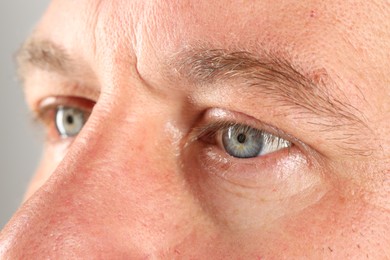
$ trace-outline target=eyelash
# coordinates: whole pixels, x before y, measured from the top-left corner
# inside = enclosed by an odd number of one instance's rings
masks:
[[[227,153],[226,149],[224,148],[220,141],[222,133],[226,131],[233,126],[238,128],[238,132],[242,131],[246,131],[252,129],[258,132],[258,135],[264,137],[264,143],[273,144],[276,142],[276,147],[290,149],[293,145],[293,143],[283,137],[279,137],[285,135],[276,129],[272,129],[276,134],[271,133],[265,130],[256,128],[251,126],[240,123],[229,121],[223,121],[219,120],[203,127],[199,127],[195,129],[190,140],[191,144],[194,141],[199,140],[208,143],[208,144],[221,146],[222,150]],[[262,157],[262,154],[257,155]]]

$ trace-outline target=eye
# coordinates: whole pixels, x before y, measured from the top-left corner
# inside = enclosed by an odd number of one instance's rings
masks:
[[[89,117],[95,104],[95,102],[91,100],[79,97],[66,97],[58,96],[56,97],[49,97],[41,101],[35,115],[39,122],[42,122],[45,127],[47,140],[51,142],[60,141],[69,138],[74,137],[79,134]]]
[[[232,125],[222,130],[221,137],[224,150],[230,155],[234,157],[241,158],[250,158],[268,154],[291,146],[290,142],[281,138],[261,130],[244,125]]]
[[[55,118],[55,125],[58,132],[60,136],[65,137],[71,137],[75,136],[80,132],[86,121],[86,117],[85,112],[75,107],[70,107],[60,106],[56,109]]]
[[[266,155],[292,146],[292,143],[278,136],[262,130],[243,124],[226,121],[217,121],[196,130],[196,139],[200,139],[207,143],[218,146],[230,156],[238,158],[251,158]]]

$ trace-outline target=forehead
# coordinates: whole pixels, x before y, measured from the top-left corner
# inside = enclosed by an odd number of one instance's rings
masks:
[[[360,35],[365,29],[382,28],[384,32],[387,19],[389,14],[385,13],[389,6],[389,2],[367,1],[294,1],[290,0],[264,1],[253,0],[215,1],[204,0],[194,1],[185,0],[179,1],[161,1],[157,0],[145,1],[124,1],[90,0],[72,1],[54,0],[45,20],[51,23],[56,22],[56,27],[62,21],[64,27],[70,29],[76,24],[79,30],[100,29],[95,26],[101,21],[110,26],[110,31],[117,30],[133,31],[133,33],[139,33],[140,27],[148,27],[148,34],[154,34],[163,35],[171,41],[175,39],[181,42],[180,35],[198,37],[205,34],[212,40],[234,42],[243,39],[271,40],[288,41],[315,34],[318,38],[337,30],[341,33],[355,34],[357,31],[361,37],[369,38],[373,35]],[[80,22],[90,27],[84,28],[80,27]],[[381,23],[370,23],[376,21]]]
[[[374,85],[383,91],[389,80],[384,69],[390,67],[389,35],[390,7],[386,1],[295,1],[291,0],[267,1],[252,0],[220,1],[201,0],[197,1],[152,1],[124,1],[94,0],[72,1],[54,0],[36,30],[37,37],[48,39],[61,45],[74,56],[86,62],[96,71],[113,71],[115,67],[135,65],[144,78],[152,82],[158,82],[161,76],[157,73],[162,61],[188,46],[208,44],[215,48],[237,48],[255,51],[260,49],[289,55],[292,60],[305,70],[313,71],[317,68],[326,68],[327,73],[343,82],[347,92],[356,90],[353,85],[369,89]],[[378,103],[373,95],[371,103]],[[351,94],[352,103],[354,98]]]
[[[357,44],[373,44],[376,35],[387,36],[389,16],[389,3],[373,1],[267,1],[251,0],[229,1],[211,1],[207,0],[191,1],[160,1],[156,0],[146,1],[122,1],[92,0],[72,1],[54,0],[49,10],[39,26],[41,33],[63,39],[66,45],[67,35],[71,35],[72,40],[77,36],[90,37],[90,41],[99,44],[100,38],[118,42],[121,38],[139,48],[152,41],[155,45],[170,49],[206,39],[222,46],[242,44],[249,45],[263,45],[268,48],[280,46],[299,47],[304,44],[311,43],[305,49],[317,50],[319,43],[324,47],[342,43],[347,44],[349,39]]]
[[[323,52],[331,52],[337,54],[345,54],[345,49],[352,49],[359,54],[375,46],[388,48],[390,12],[390,3],[377,1],[295,1],[291,0],[263,1],[256,0],[214,1],[204,0],[194,1],[184,0],[176,1],[142,0],[128,1],[89,0],[73,1],[54,0],[38,27],[38,33],[59,42],[67,48],[83,50],[84,46],[88,50],[106,46],[114,44],[118,47],[128,47],[130,51],[141,53],[143,49],[152,45],[156,52],[173,52],[180,47],[207,40],[218,46],[239,46],[269,48],[290,51],[294,50],[307,55]]]

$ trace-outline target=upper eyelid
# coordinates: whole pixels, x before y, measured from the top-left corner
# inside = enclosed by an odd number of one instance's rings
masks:
[[[87,113],[91,113],[95,103],[94,101],[79,97],[52,96],[44,99],[40,101],[37,107],[33,112],[34,121],[42,121],[47,123],[47,120],[52,120],[47,118],[48,113],[56,109],[61,106],[64,107],[74,107],[78,109],[82,110]]]
[[[228,127],[236,125],[241,125],[238,123],[234,123],[229,121],[225,121],[219,120],[219,121],[208,124],[203,126],[195,127],[192,132],[191,135],[190,140],[193,141],[197,140],[198,139],[207,135],[207,134],[214,133],[220,130],[225,129]]]
[[[39,102],[38,109],[40,110],[44,110],[45,108],[49,108],[60,106],[64,106],[75,107],[79,108],[83,110],[92,110],[92,109],[96,103],[94,101],[81,97],[56,96],[52,96],[44,99]]]
[[[218,121],[207,124],[206,125],[194,128],[191,134],[189,139],[189,143],[193,143],[192,142],[204,137],[211,137],[221,130],[224,130],[232,126],[241,127],[245,129],[254,129],[260,132],[270,138],[277,138],[284,139],[283,136],[279,135],[276,131],[266,131],[269,129],[264,129],[264,127],[254,127],[250,125],[238,122],[218,120]],[[292,141],[288,140],[286,140],[290,142]]]
[[[285,131],[268,123],[263,122],[260,120],[251,116],[235,111],[230,111],[223,108],[217,108],[211,108],[207,110],[198,122],[196,127],[193,127],[184,141],[183,148],[185,148],[202,137],[206,137],[210,133],[222,127],[226,127],[234,125],[246,125],[250,127],[255,128],[283,139],[291,143],[291,145],[295,146],[306,154],[309,154],[315,158],[319,158],[319,153],[309,145]]]

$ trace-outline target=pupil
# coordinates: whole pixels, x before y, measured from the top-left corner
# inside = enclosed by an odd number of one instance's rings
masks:
[[[66,122],[69,124],[73,124],[74,122],[74,120],[72,116],[70,115],[69,114],[66,118]]]
[[[240,133],[237,137],[237,141],[240,143],[244,143],[246,140],[246,136],[245,135],[241,133],[241,135]]]

